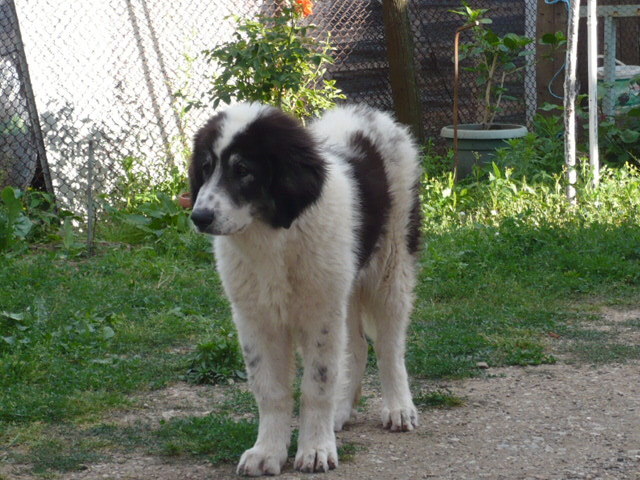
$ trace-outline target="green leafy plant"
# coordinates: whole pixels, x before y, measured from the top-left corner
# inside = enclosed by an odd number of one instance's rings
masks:
[[[0,194],[0,252],[11,250],[17,246],[21,240],[25,240],[33,227],[33,223],[26,214],[21,200],[23,195],[21,191],[12,187],[5,187]]]
[[[480,106],[480,122],[486,130],[490,128],[497,114],[502,113],[504,100],[516,101],[515,97],[508,95],[507,80],[514,78],[526,66],[519,59],[529,54],[525,47],[531,43],[532,39],[511,32],[501,36],[487,26],[492,23],[492,19],[485,17],[488,9],[474,9],[464,0],[462,10],[451,10],[462,17],[467,25],[474,25],[471,29],[472,38],[471,42],[463,43],[460,48],[460,60],[471,60],[471,66],[465,66],[465,70],[473,73],[479,88],[478,102]]]
[[[229,104],[233,101],[259,102],[276,106],[303,120],[335,105],[336,100],[345,98],[333,80],[324,79],[327,66],[332,63],[330,39],[318,40],[309,35],[315,26],[299,24],[301,17],[311,11],[304,8],[310,2],[286,2],[274,16],[260,16],[255,20],[234,17],[237,27],[232,40],[203,52],[205,60],[214,67],[216,73],[209,78],[210,87],[203,100],[190,100],[186,108],[211,106],[215,108],[221,103]]]
[[[553,115],[549,116],[535,115],[533,122],[533,129],[522,138],[507,140],[505,148],[498,149],[493,160],[496,165],[505,170],[508,166],[518,166],[513,171],[513,176],[520,179],[525,178],[532,180],[537,180],[549,175],[555,175],[561,173],[564,165],[564,154],[563,135],[564,129],[562,117]]]
[[[442,389],[430,390],[420,390],[413,398],[415,405],[419,408],[439,408],[448,409],[463,406],[464,404],[464,400],[452,392],[447,387]]]
[[[108,199],[112,206],[124,211],[135,211],[140,205],[157,202],[160,195],[176,196],[187,188],[184,168],[173,166],[166,171],[163,177],[153,182],[149,182],[149,176],[142,159],[131,156],[123,158],[119,163],[122,170],[116,188],[117,193]]]
[[[599,145],[604,159],[611,164],[620,166],[629,163],[640,166],[640,107],[631,108],[625,115],[617,116],[606,118],[598,124],[598,131]]]
[[[106,207],[112,219],[122,228],[115,239],[132,243],[140,243],[148,241],[154,242],[159,241],[172,234],[188,234],[191,230],[188,212],[181,207],[167,194],[160,192],[155,194],[148,200],[129,209],[118,209],[111,207]]]
[[[225,383],[234,378],[245,379],[244,367],[235,330],[227,327],[222,327],[216,331],[213,336],[197,346],[196,351],[192,357],[190,367],[186,375],[188,381],[199,384],[207,383],[212,384]]]
[[[62,242],[66,249],[69,235],[74,233],[72,221],[78,219],[72,212],[56,207],[54,196],[46,192],[35,190],[24,191],[11,187],[5,187],[0,194],[0,252],[15,251],[21,251],[32,243]]]
[[[640,107],[636,106],[631,108],[623,114],[608,117],[602,116],[598,123],[598,142],[601,158],[611,166],[621,167],[628,164],[640,167]],[[580,95],[577,100],[577,115],[583,122],[583,128],[587,134],[584,142],[579,145],[579,149],[584,152],[589,151],[588,140],[588,120],[589,116],[586,101],[587,95]],[[556,111],[561,112],[565,111],[563,107],[555,104],[546,103],[539,109],[546,112]],[[558,126],[558,140],[562,131],[561,117],[547,115],[548,122],[555,122]],[[538,121],[544,117],[537,117]]]

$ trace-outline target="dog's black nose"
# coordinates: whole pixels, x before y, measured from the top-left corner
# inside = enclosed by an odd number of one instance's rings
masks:
[[[196,210],[193,210],[191,214],[191,219],[196,226],[200,231],[205,231],[208,226],[210,226],[214,219],[214,213],[209,210],[200,209]]]

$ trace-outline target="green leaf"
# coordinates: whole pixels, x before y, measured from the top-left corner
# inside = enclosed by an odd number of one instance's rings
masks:
[[[563,110],[563,107],[555,104],[550,103],[546,103],[539,107],[540,110],[544,111]]]
[[[505,46],[512,50],[518,48],[519,45],[516,39],[512,36],[508,34],[503,38],[503,42]]]
[[[19,199],[20,197],[20,191],[15,189],[11,187],[5,187],[2,191],[0,195],[3,202],[5,206],[11,223],[21,214],[22,210],[22,204]]]
[[[103,326],[102,329],[102,337],[105,341],[106,340],[113,338],[115,336],[115,332],[114,331],[111,327],[107,326]]]
[[[0,312],[0,317],[2,317],[13,320],[17,321],[21,321],[24,320],[24,314],[22,313],[16,313],[4,311]]]
[[[620,136],[621,136],[622,141],[628,144],[631,144],[637,142],[640,137],[640,131],[630,130],[631,129],[627,129],[622,131]]]
[[[14,235],[19,238],[25,239],[30,232],[33,226],[33,222],[25,215],[20,215],[15,221],[13,227]]]

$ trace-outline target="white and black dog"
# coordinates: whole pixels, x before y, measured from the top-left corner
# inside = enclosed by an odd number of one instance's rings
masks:
[[[194,206],[191,218],[200,231],[214,235],[215,257],[226,295],[230,299],[251,387],[259,408],[259,430],[256,444],[242,455],[237,472],[249,476],[278,475],[287,458],[293,401],[292,388],[296,347],[303,357],[302,400],[298,448],[293,467],[304,472],[323,472],[338,465],[334,428],[338,432],[349,419],[358,397],[367,359],[368,346],[365,334],[373,340],[380,372],[383,399],[382,426],[393,431],[411,431],[418,425],[418,416],[411,397],[404,360],[406,330],[412,308],[420,234],[420,208],[418,189],[421,172],[416,148],[406,128],[393,121],[387,114],[362,106],[336,107],[305,129],[297,120],[272,107],[256,104],[239,104],[211,118],[196,134],[189,173]]]

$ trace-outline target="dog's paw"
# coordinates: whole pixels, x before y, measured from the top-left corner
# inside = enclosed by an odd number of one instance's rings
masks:
[[[237,468],[237,474],[246,476],[279,475],[284,464],[287,458],[287,454],[286,450],[280,451],[271,450],[259,447],[254,447],[245,451],[241,458]]]
[[[403,432],[415,430],[419,423],[419,417],[416,408],[412,405],[405,407],[392,409],[384,408],[382,412],[382,423],[384,428],[394,432]]]
[[[335,413],[334,418],[334,432],[339,432],[343,430],[344,425],[350,421],[356,414],[356,410],[349,405],[348,407],[339,407]]]
[[[299,471],[306,473],[325,472],[334,469],[338,466],[338,457],[335,442],[331,441],[320,445],[310,446],[306,447],[300,446],[297,452],[294,463],[294,468]]]

